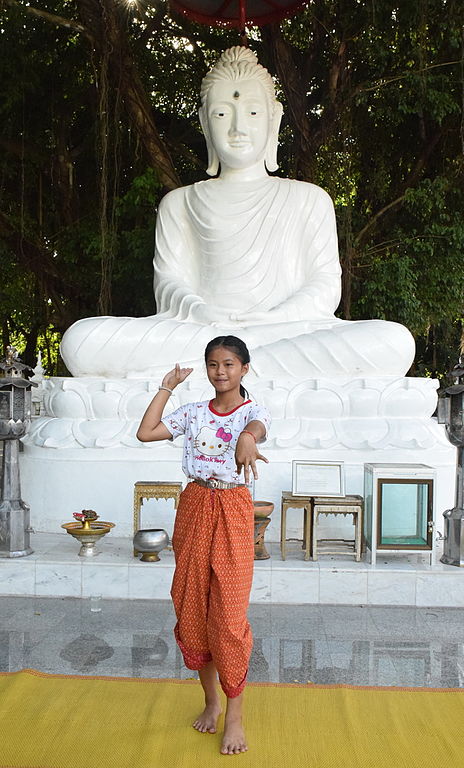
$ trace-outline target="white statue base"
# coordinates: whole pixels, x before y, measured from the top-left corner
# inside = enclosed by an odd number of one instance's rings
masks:
[[[420,463],[432,466],[437,473],[436,528],[442,530],[442,512],[453,505],[456,455],[443,430],[432,417],[436,406],[438,382],[430,379],[385,377],[381,378],[261,381],[248,375],[246,384],[252,396],[270,409],[273,417],[271,432],[263,450],[270,464],[259,464],[260,477],[255,486],[255,498],[273,501],[276,508],[266,534],[267,541],[278,541],[280,537],[280,499],[282,491],[292,489],[292,460],[344,461],[347,494],[363,494],[363,467],[365,462]],[[140,380],[112,380],[85,378],[54,378],[44,381],[46,415],[35,420],[25,440],[21,463],[22,496],[31,505],[31,525],[37,532],[59,532],[61,523],[72,519],[72,513],[85,508],[95,509],[101,518],[116,523],[115,535],[132,537],[133,488],[136,481],[185,481],[181,468],[181,441],[143,444],[134,437],[140,418],[157,389],[159,382]],[[151,501],[144,505],[141,527],[161,527],[172,533],[174,515],[171,501]],[[169,410],[184,403],[208,398],[211,393],[203,381],[187,381],[171,397]],[[289,513],[288,536],[297,535],[301,528],[300,513]]]

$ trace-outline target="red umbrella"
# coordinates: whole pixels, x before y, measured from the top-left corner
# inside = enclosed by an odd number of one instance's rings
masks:
[[[192,20],[200,23],[222,25],[234,27],[238,27],[240,31],[244,30],[247,21],[259,26],[279,21],[298,11],[309,0],[171,0],[172,7]]]

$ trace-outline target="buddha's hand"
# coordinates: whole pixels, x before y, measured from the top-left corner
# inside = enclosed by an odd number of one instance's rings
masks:
[[[193,370],[193,368],[180,368],[180,364],[176,363],[175,368],[169,372],[165,375],[162,381],[162,386],[173,390],[176,386],[184,381],[190,374]]]
[[[232,319],[238,323],[245,326],[276,323],[288,321],[287,313],[280,311],[277,307],[267,311],[253,311],[242,314],[232,316]]]
[[[190,310],[188,320],[205,325],[209,325],[220,326],[228,323],[232,326],[230,312],[221,307],[205,304],[207,303],[196,303]]]
[[[310,296],[306,296],[302,293],[296,295],[266,311],[252,311],[235,316],[234,319],[240,324],[245,324],[246,326],[268,324],[284,324],[297,321],[304,321],[314,323],[334,323],[334,315],[329,302],[327,302],[327,306],[323,306],[320,301]]]
[[[250,468],[255,479],[259,479],[255,461],[260,460],[269,463],[268,459],[259,452],[253,436],[247,432],[242,432],[239,436],[236,447],[235,454],[235,458],[237,470],[237,474],[240,474],[243,467],[244,471],[245,484],[250,482]]]

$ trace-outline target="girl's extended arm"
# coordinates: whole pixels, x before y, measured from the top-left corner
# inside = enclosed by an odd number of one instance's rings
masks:
[[[171,393],[164,389],[160,389],[151,402],[146,411],[139,426],[136,436],[140,441],[145,442],[158,441],[172,438],[171,433],[161,421],[164,409]],[[179,383],[183,382],[192,371],[192,368],[180,368],[179,364],[176,364],[175,368],[164,376],[161,386],[173,391]]]
[[[245,427],[239,436],[236,447],[235,454],[236,465],[238,475],[244,467],[245,482],[248,484],[250,480],[250,467],[255,479],[258,479],[258,474],[256,466],[256,460],[262,460],[268,464],[268,459],[258,452],[257,443],[265,437],[266,432],[264,424],[258,420],[251,420]]]

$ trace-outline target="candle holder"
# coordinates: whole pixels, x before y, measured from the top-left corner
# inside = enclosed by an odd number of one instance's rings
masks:
[[[82,557],[92,557],[98,554],[95,544],[114,527],[115,523],[104,521],[98,521],[98,515],[92,510],[82,510],[82,513],[74,513],[77,522],[62,523],[62,527],[81,544],[78,555]]]

